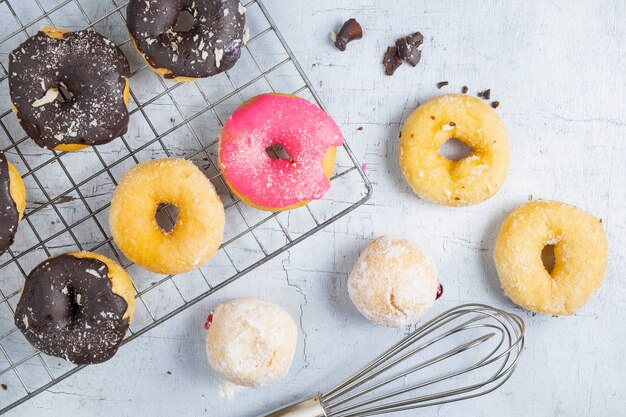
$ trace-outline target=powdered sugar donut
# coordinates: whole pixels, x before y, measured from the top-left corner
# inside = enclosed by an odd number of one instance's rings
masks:
[[[336,147],[342,145],[343,137],[336,123],[321,109],[307,100],[287,94],[263,94],[249,100],[236,109],[226,123],[221,134],[219,146],[219,164],[224,178],[233,192],[244,202],[256,208],[271,211],[279,211],[297,208],[323,196],[330,187],[330,179],[334,166]],[[266,149],[276,145],[281,145],[290,158],[272,159]]]
[[[366,318],[375,323],[392,327],[414,324],[433,304],[440,293],[437,269],[431,260],[416,246],[408,240],[386,236],[377,238],[367,246],[358,259],[348,279],[349,296],[357,308]]]
[[[244,298],[231,301],[217,306],[208,318],[206,326],[207,330],[206,350],[209,364],[220,377],[241,386],[257,386],[277,381],[286,375],[291,365],[297,341],[297,328],[295,322],[285,310],[272,303],[251,298]]]

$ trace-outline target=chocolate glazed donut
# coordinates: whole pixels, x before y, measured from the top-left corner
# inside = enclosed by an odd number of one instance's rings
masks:
[[[9,60],[9,88],[14,109],[21,125],[29,136],[42,148],[61,150],[75,150],[88,146],[107,143],[126,132],[129,118],[126,106],[127,96],[127,80],[130,75],[129,64],[121,50],[106,38],[92,30],[72,32],[45,27],[11,52]],[[62,102],[57,99],[62,88],[68,90],[72,96],[68,101]]]
[[[230,69],[240,57],[240,47],[244,43],[245,9],[237,0],[130,0],[127,11],[127,23],[131,38],[140,53],[152,69],[166,78],[178,81],[189,81],[199,78],[211,76]],[[182,11],[189,11],[193,17],[193,25],[189,31],[179,32],[174,30]]]
[[[114,293],[111,269],[102,259],[108,259],[95,254],[81,252],[65,254],[50,258],[37,266],[27,277],[23,291],[15,312],[15,324],[34,347],[49,355],[63,358],[75,364],[93,364],[108,360],[115,354],[129,326],[132,309],[124,296]],[[114,264],[114,268],[123,271],[120,267]]]
[[[20,215],[15,202],[11,194],[10,185],[10,179],[9,164],[3,152],[0,152],[0,255],[6,251],[13,242],[16,233]]]

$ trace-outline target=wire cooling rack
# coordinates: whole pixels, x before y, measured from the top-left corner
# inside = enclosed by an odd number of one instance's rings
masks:
[[[13,315],[24,279],[34,266],[47,257],[72,250],[96,251],[117,260],[133,277],[137,298],[135,316],[124,343],[128,342],[234,281],[364,203],[371,195],[371,185],[348,146],[339,149],[331,189],[323,199],[296,210],[280,213],[261,212],[244,205],[226,187],[217,168],[217,141],[222,124],[235,108],[250,97],[269,91],[289,92],[315,101],[323,108],[318,96],[267,11],[261,0],[244,1],[250,38],[234,68],[225,73],[193,83],[178,84],[163,80],[146,67],[131,45],[125,22],[126,0],[0,0],[0,146],[22,174],[27,188],[28,205],[13,245],[0,259],[0,415],[83,368],[35,351],[13,324]],[[41,149],[25,135],[11,111],[8,87],[8,53],[45,24],[75,30],[91,27],[121,46],[131,64],[130,124],[127,134],[106,145],[74,153],[49,152]],[[182,275],[166,276],[152,274],[132,264],[115,246],[108,229],[108,211],[111,195],[121,175],[139,161],[170,156],[187,158],[195,162],[213,182],[224,204],[226,215],[226,228],[223,243],[215,257],[200,269]],[[166,208],[157,215],[161,225],[176,216]]]

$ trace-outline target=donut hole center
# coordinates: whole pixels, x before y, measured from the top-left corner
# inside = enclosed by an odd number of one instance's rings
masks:
[[[179,14],[176,22],[172,29],[176,32],[189,32],[194,27],[195,21],[192,11],[188,9],[183,9]]]
[[[72,285],[67,285],[66,290],[69,301],[69,318],[78,318],[81,314],[81,295],[77,291]]]
[[[449,160],[455,162],[459,161],[468,157],[473,154],[473,148],[469,146],[462,141],[456,138],[450,138],[441,145],[438,152],[440,155]]]
[[[62,104],[72,101],[74,96],[71,92],[62,81],[58,86],[53,88],[49,88],[44,95],[38,98],[32,102],[33,107],[38,107],[43,106],[50,103],[57,102]]]
[[[278,144],[274,144],[264,149],[269,157],[273,160],[280,160],[280,159],[289,161],[290,163],[294,163],[294,161],[287,152],[282,145]]]
[[[556,263],[555,250],[555,244],[546,244],[543,248],[541,252],[541,259],[545,269],[550,274],[552,274]]]
[[[179,214],[178,208],[174,205],[167,203],[159,203],[155,215],[155,220],[158,226],[164,233],[169,234],[174,230]]]
[[[61,82],[58,87],[59,93],[56,98],[56,102],[57,101],[61,103],[66,103],[71,101],[75,97],[65,84]]]

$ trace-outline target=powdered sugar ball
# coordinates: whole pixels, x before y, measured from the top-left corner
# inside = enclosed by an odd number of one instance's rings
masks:
[[[348,279],[348,289],[350,298],[357,308],[366,318],[375,323],[392,327],[414,324],[435,302],[439,286],[437,269],[433,263],[416,245],[405,239],[384,236],[377,238],[367,246],[358,259]]]
[[[213,370],[221,377],[240,386],[253,386],[262,385],[277,381],[286,375],[291,365],[297,341],[297,328],[293,319],[285,310],[274,304],[268,302],[250,298],[244,298],[231,301],[217,306],[207,322],[207,336],[206,347],[208,361]]]

